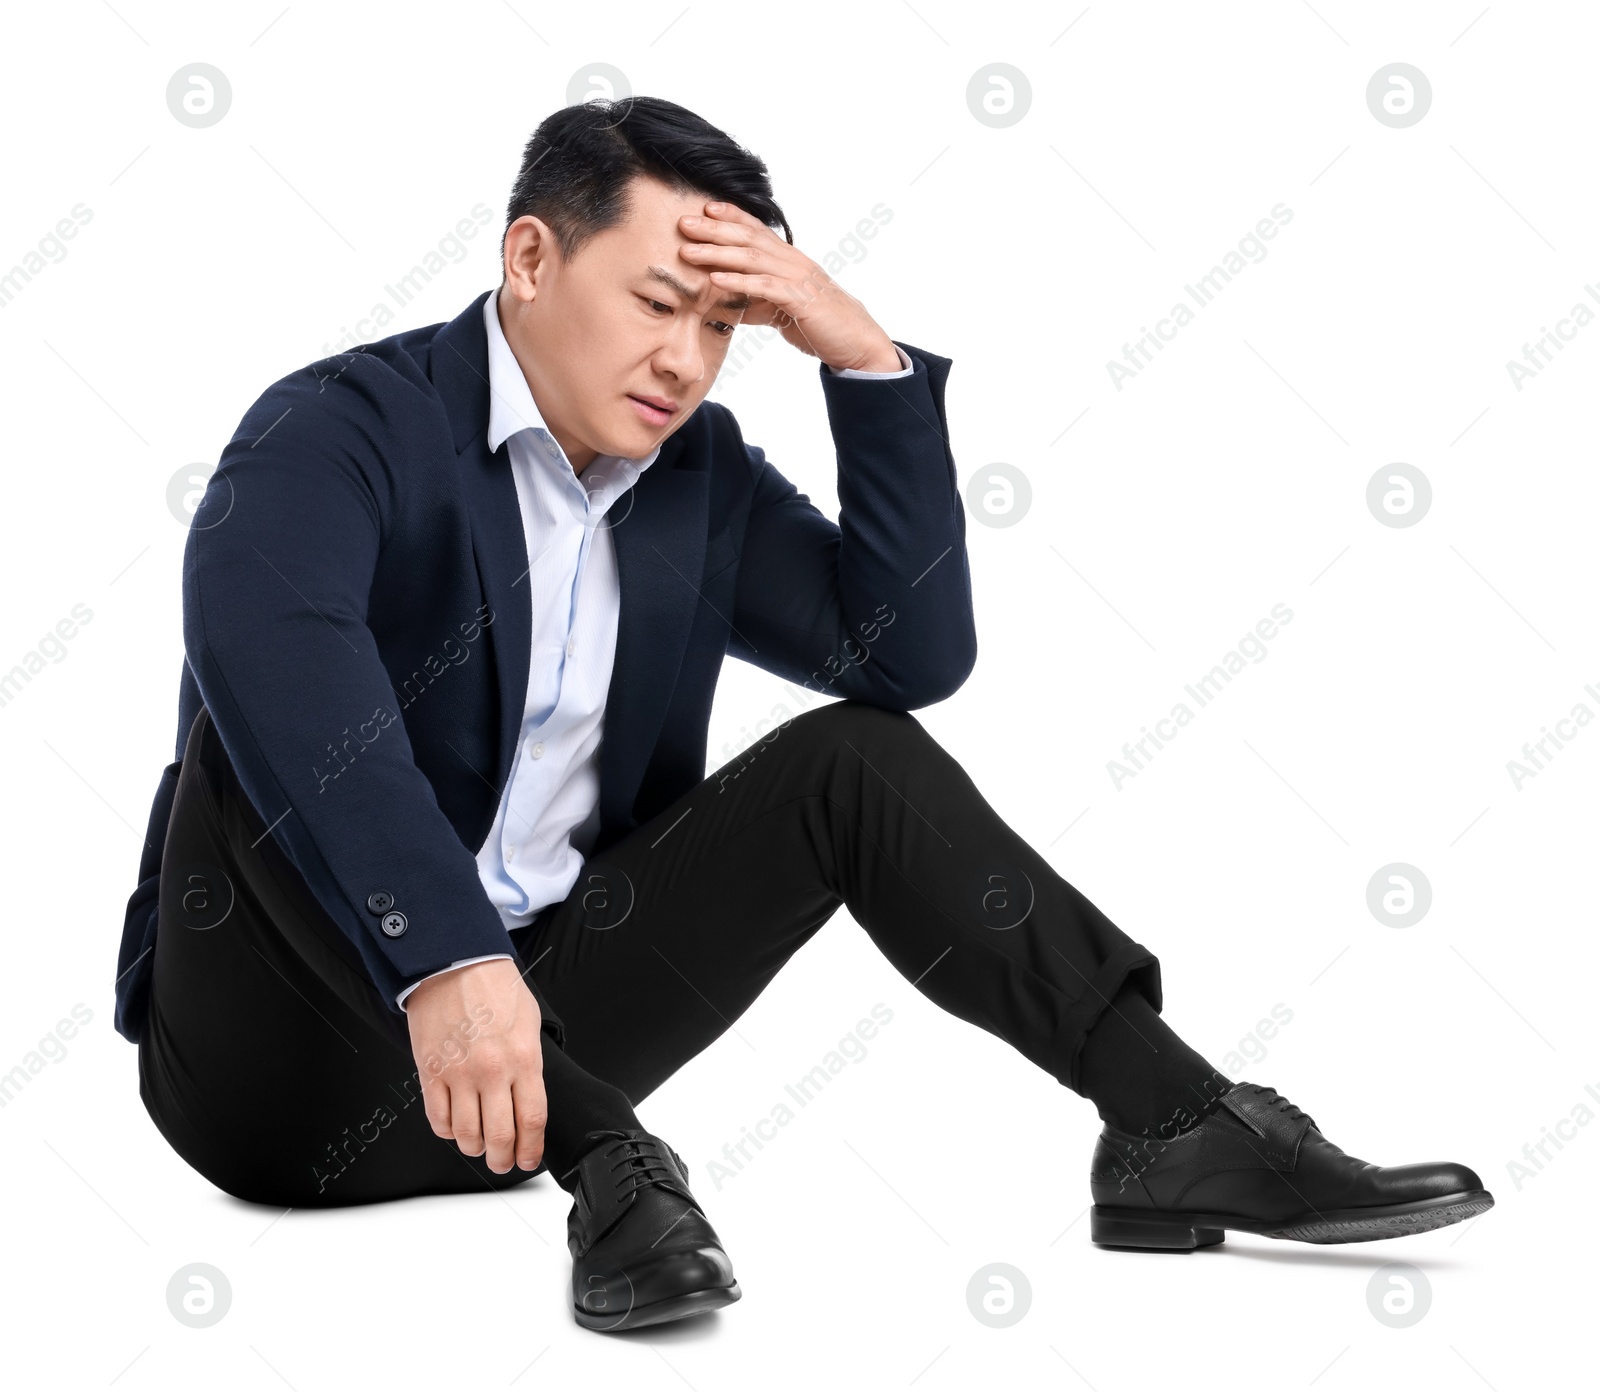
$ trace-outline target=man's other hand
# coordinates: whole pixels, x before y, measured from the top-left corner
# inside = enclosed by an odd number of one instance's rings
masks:
[[[500,1175],[514,1166],[533,1171],[542,1160],[548,1105],[543,1082],[540,1008],[512,959],[498,959],[466,966],[425,979],[405,1000],[410,1038],[422,1086],[426,1113],[435,1135],[455,1141],[465,1156],[485,1155],[488,1168]]]

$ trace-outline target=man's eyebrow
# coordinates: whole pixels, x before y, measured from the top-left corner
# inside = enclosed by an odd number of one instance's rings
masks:
[[[685,284],[664,267],[653,265],[647,268],[647,273],[654,279],[666,284],[687,301],[692,302],[699,297]],[[721,301],[716,307],[729,310],[747,310],[750,306],[750,296],[741,293],[729,297]]]

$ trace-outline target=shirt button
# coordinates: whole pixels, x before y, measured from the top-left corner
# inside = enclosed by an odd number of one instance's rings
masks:
[[[532,757],[536,759],[541,758],[544,752],[544,746],[542,742],[536,742],[530,746],[529,751]]]
[[[514,848],[508,848],[505,852],[505,859],[507,863],[511,863],[514,859]]]
[[[570,637],[566,648],[566,652],[569,657],[573,655],[575,650],[575,635]]]

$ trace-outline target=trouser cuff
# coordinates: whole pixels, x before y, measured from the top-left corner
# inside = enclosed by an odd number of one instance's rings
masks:
[[[1159,960],[1153,953],[1137,942],[1128,942],[1114,951],[1096,971],[1063,1023],[1061,1041],[1066,1049],[1067,1075],[1058,1079],[1074,1091],[1081,1093],[1079,1070],[1083,1046],[1089,1034],[1122,989],[1129,984],[1141,992],[1157,1014],[1162,1010],[1162,989]]]

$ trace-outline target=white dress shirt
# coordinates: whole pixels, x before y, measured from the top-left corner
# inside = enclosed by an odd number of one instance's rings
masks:
[[[605,702],[613,669],[620,603],[615,550],[606,517],[611,507],[658,458],[660,446],[639,460],[600,454],[579,476],[544,423],[499,321],[496,293],[484,301],[490,399],[487,445],[492,452],[506,443],[531,567],[518,583],[528,585],[533,619],[529,677],[518,745],[494,823],[476,857],[480,881],[507,929],[525,926],[546,906],[566,898],[599,831],[599,758]],[[909,376],[914,368],[905,352],[896,345],[902,369],[883,373],[828,369],[848,378],[887,379]],[[442,971],[512,955],[501,953],[456,961]],[[420,981],[399,993],[400,1006]]]

